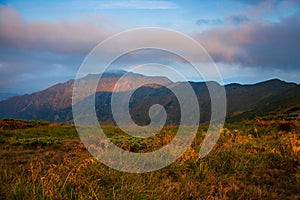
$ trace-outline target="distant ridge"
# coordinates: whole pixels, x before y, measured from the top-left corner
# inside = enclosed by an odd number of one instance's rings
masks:
[[[300,87],[298,84],[285,82],[278,79],[269,80],[254,84],[240,84],[232,83],[225,86],[227,98],[227,122],[254,118],[258,116],[280,112],[289,112],[289,110],[300,110]],[[75,80],[71,80],[57,84],[42,91],[24,95],[11,97],[7,99],[0,101],[0,118],[36,119],[52,121],[55,122],[72,123],[72,91]],[[147,85],[136,90],[131,100],[130,111],[133,119],[139,124],[144,125],[149,123],[148,108],[155,103],[163,105],[167,111],[168,115],[167,123],[172,124],[178,124],[180,117],[180,108],[177,99],[167,88],[156,85]],[[101,81],[98,84],[96,96],[96,110],[100,122],[105,123],[114,123],[111,113],[110,104],[110,98],[115,85],[122,75],[128,72],[123,71],[112,71],[102,75]],[[178,82],[174,83],[165,77],[151,76],[146,76],[134,73],[128,73],[116,92],[126,92],[130,86],[133,87],[147,80],[163,82],[171,87],[179,87],[187,82]],[[198,98],[201,113],[201,122],[209,121],[210,117],[210,99],[207,87],[205,82],[190,82]],[[82,93],[81,101],[85,101],[93,92],[88,89],[90,84],[94,84],[100,76],[96,74],[90,74],[79,80],[84,82],[87,86]],[[208,82],[216,87],[222,87],[215,82]]]
[[[19,95],[20,94],[14,93],[0,92],[0,101],[10,97]]]

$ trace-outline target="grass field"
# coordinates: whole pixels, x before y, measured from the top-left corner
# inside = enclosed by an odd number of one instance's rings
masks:
[[[1,121],[0,136],[0,199],[7,199],[300,199],[300,121],[285,122],[281,120],[271,119],[273,120],[256,120],[239,123],[227,124],[223,130],[217,144],[207,157],[198,159],[198,152],[207,127],[200,126],[196,137],[192,145],[181,158],[172,164],[160,170],[142,174],[120,172],[105,166],[92,157],[81,142],[73,125],[60,125],[39,121]],[[159,135],[147,140],[142,140],[124,135],[118,128],[111,126],[105,126],[105,131],[114,143],[127,150],[139,152],[154,150],[166,144],[173,138],[177,127],[165,127]]]

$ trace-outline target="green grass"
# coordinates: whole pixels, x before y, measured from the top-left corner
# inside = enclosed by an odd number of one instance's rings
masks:
[[[48,137],[40,137],[38,138],[33,138],[17,139],[16,141],[12,142],[12,146],[13,145],[19,146],[20,145],[32,147],[41,146],[49,146],[53,144],[60,143],[60,140],[58,138]]]
[[[202,160],[197,157],[207,126],[200,126],[196,137],[192,145],[183,156],[170,165],[160,170],[143,174],[136,174],[117,171],[102,164],[91,156],[79,139],[73,125],[59,125],[51,124],[37,125],[23,129],[0,130],[0,199],[299,199],[300,177],[300,125],[299,121],[286,122],[278,120],[266,120],[261,119],[230,124],[226,124],[219,139],[212,152]],[[138,152],[144,152],[159,149],[174,137],[177,127],[166,127],[156,136],[146,139],[130,137],[114,126],[105,126],[104,129],[108,137],[117,145],[127,150]],[[285,123],[290,123],[287,129]]]

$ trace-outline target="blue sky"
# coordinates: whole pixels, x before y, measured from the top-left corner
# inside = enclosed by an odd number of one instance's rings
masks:
[[[141,27],[158,27],[172,29],[182,32],[192,37],[204,47],[219,67],[225,83],[237,82],[242,83],[253,83],[274,78],[278,78],[287,81],[300,83],[300,1],[281,1],[277,0],[259,1],[234,0],[224,1],[170,1],[148,0],[86,1],[12,1],[0,1],[0,92],[29,93],[46,88],[56,83],[61,82],[74,78],[81,63],[87,55],[97,44],[113,34],[129,29]],[[153,74],[160,74],[156,70]]]

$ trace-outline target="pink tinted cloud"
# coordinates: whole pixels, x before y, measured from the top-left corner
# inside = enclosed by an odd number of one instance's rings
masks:
[[[300,38],[299,40],[300,32],[300,12],[299,12],[287,17],[276,23],[261,21],[248,21],[237,26],[231,26],[211,29],[199,33],[195,33],[194,36],[205,48],[208,51],[215,61],[227,63],[239,63],[245,66],[256,66],[282,68],[300,68]]]
[[[300,11],[275,23],[263,21],[255,20],[244,21],[236,26],[225,26],[209,29],[200,33],[196,33],[192,36],[202,44],[215,61],[227,63],[237,63],[248,66],[288,67],[293,68],[300,66],[300,42],[299,38],[300,32]],[[11,6],[0,7],[0,44],[20,48],[32,50],[33,49],[46,51],[50,51],[56,53],[67,53],[71,54],[82,53],[87,53],[96,45],[107,37],[112,34],[113,27],[106,27],[111,22],[104,16],[102,26],[96,25],[88,21],[84,21],[72,22],[68,21],[56,22],[36,21],[32,22],[25,21]],[[172,46],[179,41],[174,37],[166,37],[168,38],[159,37],[157,41]],[[116,47],[112,47],[111,51],[116,51]],[[146,32],[143,37],[147,40]],[[155,59],[160,59],[158,55]]]
[[[58,22],[36,21],[30,22],[26,21],[10,6],[0,6],[0,44],[21,48],[28,49],[44,50],[59,53],[84,53],[88,52],[97,44],[111,34],[111,30],[108,29],[84,20],[75,22],[66,21]],[[107,20],[104,16],[102,20]]]

